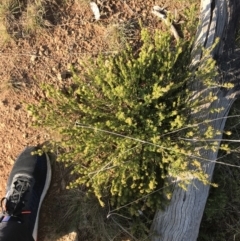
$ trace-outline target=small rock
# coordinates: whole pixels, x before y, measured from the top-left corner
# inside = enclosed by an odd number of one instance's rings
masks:
[[[58,70],[54,67],[53,66],[52,71],[56,73],[57,71]]]
[[[31,62],[35,62],[37,58],[37,55],[31,55],[31,59],[30,57]]]
[[[61,77],[63,80],[69,78],[73,77],[72,76],[72,73],[71,72],[66,70],[66,71],[61,72]]]
[[[62,79],[61,73],[59,73],[57,74],[57,78],[60,82]]]
[[[46,49],[42,46],[40,46],[39,50],[42,52]]]
[[[6,99],[0,102],[1,107],[2,106],[7,106],[8,104],[8,100]]]
[[[44,55],[47,56],[49,55],[49,50],[47,48],[44,52]]]
[[[15,161],[14,160],[13,158],[9,157],[8,158],[8,163],[11,165],[13,165]]]
[[[23,138],[27,138],[28,137],[28,133],[24,133],[23,136]]]
[[[136,12],[139,12],[137,13],[141,12],[141,8],[139,7],[137,7],[136,10]]]
[[[15,106],[14,109],[17,110],[21,109],[22,106],[18,104],[18,105]]]

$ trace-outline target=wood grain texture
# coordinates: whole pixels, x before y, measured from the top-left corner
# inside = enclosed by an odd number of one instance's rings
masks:
[[[203,107],[200,112],[192,114],[191,118],[199,121],[205,118],[212,121],[212,126],[219,130],[223,130],[225,125],[226,119],[232,104],[238,96],[239,83],[240,77],[239,71],[237,66],[240,66],[240,56],[239,51],[235,51],[235,36],[237,24],[239,22],[240,0],[202,0],[201,5],[201,10],[200,21],[192,54],[192,65],[196,67],[202,56],[202,52],[200,47],[210,48],[217,38],[221,40],[212,52],[212,56],[216,59],[219,70],[219,75],[214,81],[223,83],[231,81],[236,86],[230,90],[215,87],[214,91],[219,98],[211,105]],[[152,234],[151,241],[193,241],[197,240],[200,225],[203,213],[208,196],[209,190],[209,186],[204,185],[196,180],[192,180],[192,183],[188,186],[186,191],[175,186],[170,204],[164,211],[157,211],[151,228]],[[202,165],[206,173],[212,178],[218,151],[205,151],[203,148],[200,152]],[[207,95],[209,91],[197,78],[192,84],[192,88],[195,93],[195,99],[199,97],[199,92],[201,95]],[[221,113],[210,113],[210,109],[215,108],[222,108]],[[212,139],[221,139],[223,135],[217,135]],[[204,127],[202,131],[204,134]]]

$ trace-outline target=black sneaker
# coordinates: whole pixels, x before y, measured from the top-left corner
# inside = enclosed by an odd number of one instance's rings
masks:
[[[23,151],[17,159],[10,174],[7,184],[6,196],[1,200],[1,204],[3,212],[0,218],[0,223],[12,221],[17,222],[25,227],[23,228],[29,231],[35,241],[37,240],[38,224],[40,207],[49,187],[51,179],[51,167],[49,158],[47,154],[43,154],[42,156],[30,154],[34,151],[37,151],[37,147],[28,147]]]

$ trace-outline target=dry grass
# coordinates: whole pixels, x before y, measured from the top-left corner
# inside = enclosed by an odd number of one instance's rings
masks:
[[[1,39],[1,43],[5,43],[5,42],[10,40],[11,37],[8,33],[6,25],[4,24],[5,20],[3,21],[2,19],[0,22],[0,31]]]
[[[135,42],[138,37],[137,34],[137,30],[139,29],[138,24],[136,21],[130,21],[126,22],[121,22],[113,23],[107,26],[105,35],[106,43],[107,41],[109,51],[119,51],[123,50],[126,46],[127,44],[131,44]]]
[[[20,91],[27,86],[26,85],[24,82],[20,81],[17,80],[13,78],[9,78],[9,79],[2,80],[0,83],[0,93],[11,92],[9,93],[14,92],[16,93]]]
[[[89,3],[92,1],[90,0],[74,0],[75,3],[81,6],[89,6]]]
[[[143,240],[147,241],[147,229],[144,224],[138,221],[130,219],[126,217],[115,215],[108,216],[109,211],[108,207],[102,208],[99,204],[98,200],[93,196],[87,195],[85,191],[78,189],[66,191],[65,195],[61,195],[61,207],[63,218],[66,222],[58,225],[56,231],[60,232],[65,230],[69,232],[77,229],[80,236],[80,240],[91,241],[109,241],[113,240],[117,241],[121,241],[125,240],[132,241],[138,240],[139,241]]]
[[[42,145],[43,150],[51,149],[53,152],[49,154],[51,160],[53,176],[49,192],[44,202],[41,215],[40,220],[40,233],[45,234],[49,234],[43,239],[61,241],[61,238],[72,232],[78,234],[78,240],[91,241],[148,241],[149,229],[151,221],[145,216],[139,217],[134,220],[128,217],[128,213],[126,211],[126,216],[122,216],[114,212],[111,212],[111,208],[107,206],[104,207],[100,206],[98,199],[92,194],[87,192],[87,188],[83,186],[73,189],[67,189],[67,184],[76,178],[71,173],[73,166],[67,167],[62,163],[56,162],[57,153],[62,151],[58,147],[54,146],[49,142],[47,142]],[[42,219],[45,225],[41,225]],[[64,241],[73,241],[67,239]],[[44,238],[40,237],[40,241]],[[46,219],[46,214],[48,218]]]
[[[9,40],[9,38],[20,38],[28,36],[30,34],[36,33],[37,31],[47,27],[51,27],[53,25],[46,19],[47,7],[47,2],[44,0],[37,0],[33,1],[29,0],[25,2],[18,0],[3,0],[0,4],[0,27],[1,35],[5,40]]]
[[[144,237],[144,232],[146,233],[143,226],[140,222],[136,223],[126,217],[122,217],[113,214],[108,219],[109,207],[104,208],[100,206],[98,200],[92,195],[86,193],[86,189],[83,187],[68,190],[65,188],[67,184],[73,177],[69,174],[71,171],[71,167],[66,168],[60,163],[52,161],[53,169],[53,177],[52,184],[50,188],[49,195],[45,200],[43,207],[44,212],[42,213],[44,222],[44,226],[42,226],[40,221],[41,233],[48,233],[47,239],[52,240],[59,240],[67,234],[77,231],[79,240],[90,241],[134,241],[149,240]],[[47,214],[48,219],[44,218]],[[135,238],[136,234],[140,235]],[[137,232],[134,235],[133,232]]]
[[[10,37],[13,33],[14,35],[14,26],[16,18],[20,14],[22,5],[21,4],[18,0],[2,0],[0,4],[0,25],[1,37],[3,41],[9,40]]]
[[[43,4],[41,0],[37,0],[39,1],[31,2],[28,4],[27,5],[26,10],[24,13],[24,19],[23,23],[24,29],[28,32],[33,32],[40,28],[44,26],[44,20],[43,18],[45,14],[45,9]]]

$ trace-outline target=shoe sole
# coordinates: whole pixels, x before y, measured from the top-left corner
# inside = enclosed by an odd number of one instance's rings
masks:
[[[50,185],[51,181],[52,172],[51,169],[51,165],[49,157],[45,152],[44,154],[46,155],[47,163],[47,171],[48,169],[47,173],[45,185],[41,196],[40,199],[39,205],[37,213],[35,225],[33,230],[33,234],[32,235],[34,239],[34,241],[37,241],[38,229],[39,219],[39,215],[42,203],[46,195]]]

